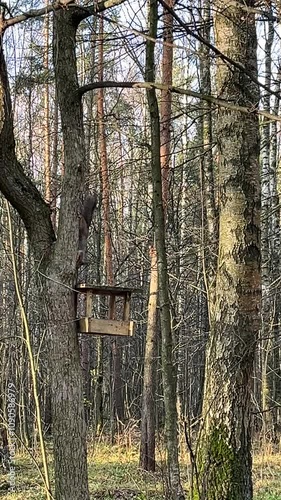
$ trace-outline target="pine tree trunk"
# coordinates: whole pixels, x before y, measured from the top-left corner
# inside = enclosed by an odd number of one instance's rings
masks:
[[[162,361],[163,385],[165,412],[165,437],[167,452],[167,460],[169,479],[169,494],[173,500],[179,500],[184,498],[180,478],[180,474],[178,456],[178,433],[177,424],[178,420],[176,402],[176,373],[173,355],[173,343],[171,323],[169,288],[165,239],[165,216],[162,189],[162,178],[160,154],[160,122],[158,104],[155,89],[147,89],[147,97],[150,116],[151,136],[151,147],[152,155],[151,160],[153,188],[153,202],[155,233],[155,242],[157,255],[160,320],[162,339]],[[154,43],[147,40],[146,59],[146,81],[155,81],[154,54]],[[149,34],[152,38],[156,38],[157,34],[157,0],[149,0]]]
[[[156,365],[157,345],[157,308],[158,286],[157,257],[155,247],[152,246],[150,250],[151,263],[150,270],[151,271],[149,297],[146,340],[145,352],[143,394],[142,409],[141,434],[140,463],[145,470],[151,471],[155,471],[155,423],[156,375],[157,363]],[[160,156],[162,176],[162,183],[164,210],[166,214],[168,199],[170,161],[171,121],[171,104],[172,100],[170,92],[163,90],[161,94],[161,108],[160,112],[161,116],[160,133]],[[164,25],[163,38],[166,43],[163,48],[162,69],[162,80],[164,84],[172,85],[172,72],[173,50],[172,46],[173,38],[173,17],[167,12],[164,13]],[[174,0],[170,0],[169,5],[173,6]]]
[[[213,152],[213,138],[212,107],[211,103],[206,102],[202,102],[204,112],[202,118],[202,149],[201,172],[202,202],[203,206],[202,226],[203,236],[202,234],[204,276],[206,292],[207,292],[209,315],[209,323],[211,323],[211,318],[214,310],[215,292],[215,285],[217,262],[218,230],[217,217],[217,213],[215,197],[215,182]],[[200,90],[202,94],[211,95],[212,93],[210,61],[210,48],[202,42],[200,53]],[[202,4],[203,12],[203,31],[204,39],[210,42],[211,13],[210,0],[203,0]]]
[[[170,91],[162,90],[161,93],[160,118],[160,156],[162,175],[162,188],[164,208],[166,215],[167,209],[169,188],[170,166],[171,142],[171,132],[172,100],[172,95]],[[173,61],[173,16],[164,7],[163,22],[163,39],[165,43],[163,47],[162,68],[162,83],[166,85],[172,85]],[[174,0],[168,0],[167,3],[170,8],[173,8],[174,4]]]
[[[98,92],[97,114],[98,118],[99,141],[100,149],[101,174],[102,186],[102,195],[104,226],[104,266],[107,284],[114,285],[112,247],[110,221],[110,191],[106,142],[104,108],[104,91],[101,87]],[[121,354],[120,343],[117,339],[113,339],[111,345],[112,357],[113,402],[113,415],[110,417],[114,420],[116,418],[118,422],[122,422],[124,418],[124,408],[122,391],[121,368]],[[103,19],[101,15],[99,27],[99,81],[103,81],[104,47],[103,37],[104,37]]]

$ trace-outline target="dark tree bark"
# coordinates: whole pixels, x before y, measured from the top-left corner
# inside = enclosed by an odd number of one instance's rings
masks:
[[[56,495],[57,499],[70,498],[85,499],[89,498],[87,479],[86,444],[86,429],[84,420],[82,376],[75,315],[75,295],[77,248],[79,229],[79,216],[84,185],[85,151],[82,108],[81,102],[75,94],[78,88],[75,48],[75,40],[77,25],[70,10],[57,12],[54,18],[54,40],[53,53],[58,99],[60,108],[64,147],[64,159],[65,167],[58,228],[58,236],[46,272],[47,278],[44,284],[47,304],[50,345],[50,363],[52,380],[51,385],[53,421],[54,455],[56,487]]]
[[[53,428],[56,500],[85,500],[89,498],[87,475],[86,446],[86,432],[83,407],[83,389],[75,312],[75,303],[76,267],[79,233],[79,217],[85,182],[86,160],[81,99],[78,90],[75,48],[76,31],[80,21],[94,13],[94,9],[82,10],[75,7],[67,9],[54,7],[54,62],[57,92],[61,115],[64,149],[64,172],[58,228],[56,240],[52,224],[50,208],[45,202],[33,183],[25,174],[15,155],[15,146],[11,100],[6,67],[3,51],[3,32],[0,35],[0,190],[18,212],[25,225],[37,264],[42,287],[41,294],[45,308],[49,347],[49,366],[51,377],[52,418]],[[123,1],[113,0],[107,3],[101,2],[98,7],[99,11]],[[23,15],[8,21],[10,26],[29,17]],[[43,15],[46,11],[40,10],[38,14]]]

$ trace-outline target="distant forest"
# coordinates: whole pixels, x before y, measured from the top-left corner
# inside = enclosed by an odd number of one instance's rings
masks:
[[[280,220],[281,173],[280,164],[281,2],[246,0],[146,0],[56,1],[18,0],[0,4],[0,336],[1,366],[0,413],[2,470],[11,494],[17,492],[17,460],[28,453],[36,457],[42,496],[15,496],[10,498],[43,498],[61,500],[91,500],[92,496],[86,457],[103,441],[113,447],[127,437],[138,454],[138,469],[155,475],[164,466],[164,498],[174,500],[253,500],[252,450],[270,449],[281,454],[281,243]],[[277,494],[263,500],[281,499]]]

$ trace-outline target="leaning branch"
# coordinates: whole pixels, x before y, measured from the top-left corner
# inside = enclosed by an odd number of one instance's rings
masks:
[[[151,82],[125,82],[105,81],[103,82],[94,82],[83,86],[79,88],[78,92],[81,98],[86,92],[102,88],[128,88],[132,89],[136,88],[149,89],[153,88],[157,90],[162,90],[177,94],[186,95],[201,100],[209,102],[217,106],[234,111],[237,111],[246,114],[256,114],[273,121],[277,121],[281,122],[281,116],[267,112],[258,108],[258,102],[255,107],[251,106],[240,106],[223,99],[193,91],[189,89],[185,89],[171,85]]]
[[[0,42],[0,190],[18,212],[26,227],[36,258],[41,259],[46,253],[55,239],[55,235],[52,227],[50,215],[50,207],[46,204],[38,190],[29,177],[25,173],[16,156],[13,126],[12,106],[6,65],[4,57],[2,44]]]

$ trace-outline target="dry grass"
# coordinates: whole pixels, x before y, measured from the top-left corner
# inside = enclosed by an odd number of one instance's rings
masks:
[[[110,446],[100,443],[95,451],[89,452],[89,482],[92,500],[96,499],[108,500],[112,499],[159,500],[165,498],[165,471],[161,466],[155,474],[145,473],[138,468],[138,450],[136,446]],[[254,459],[255,500],[281,500],[281,453],[274,453],[268,450],[256,455]],[[9,493],[2,488],[8,481],[8,476],[0,474],[0,499],[15,500],[43,500],[45,497],[41,479],[31,458],[20,454],[17,458],[16,471],[16,477],[17,493]],[[189,465],[183,464],[182,471],[186,489],[188,488]],[[161,454],[159,450],[159,463],[161,463]]]

